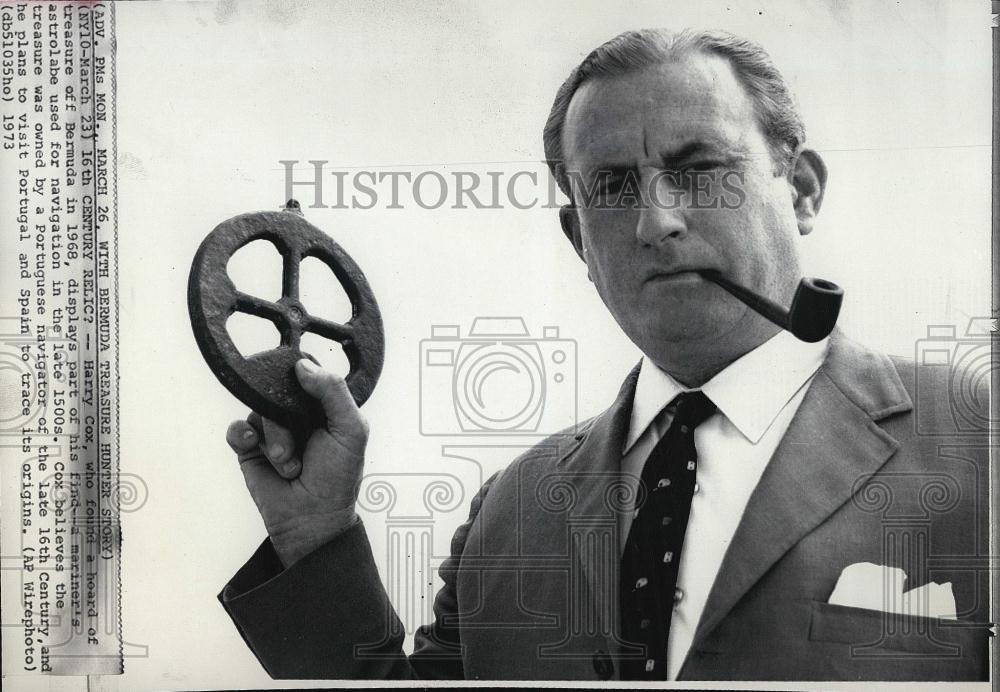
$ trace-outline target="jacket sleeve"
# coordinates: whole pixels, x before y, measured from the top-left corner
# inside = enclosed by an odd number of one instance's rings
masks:
[[[421,627],[415,634],[413,654],[408,658],[401,649],[404,630],[379,578],[368,539],[360,520],[318,549],[284,570],[268,538],[217,596],[243,638],[269,675],[275,678],[314,679],[462,679],[463,675],[456,584],[466,539],[494,477],[489,478],[472,501],[470,515],[453,537],[450,555],[438,570],[445,584],[434,600],[435,623]]]

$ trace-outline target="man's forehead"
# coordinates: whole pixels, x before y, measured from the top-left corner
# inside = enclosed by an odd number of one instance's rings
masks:
[[[738,146],[749,131],[757,129],[752,102],[737,78],[730,64],[724,58],[698,52],[619,76],[590,79],[579,88],[571,101],[563,134],[563,151],[568,164],[638,156],[651,146],[662,149],[697,141]]]

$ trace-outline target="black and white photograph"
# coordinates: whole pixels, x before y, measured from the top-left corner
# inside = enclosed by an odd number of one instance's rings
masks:
[[[61,692],[506,685],[743,689],[993,689],[997,684],[994,381],[997,369],[994,268],[997,6],[984,1],[536,2],[241,0],[51,2],[3,0],[0,4],[0,613],[4,688]]]

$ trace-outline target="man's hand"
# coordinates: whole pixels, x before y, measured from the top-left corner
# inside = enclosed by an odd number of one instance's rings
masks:
[[[296,375],[305,391],[320,400],[326,417],[326,426],[312,431],[305,445],[302,460],[296,456],[296,444],[290,431],[252,412],[246,421],[234,421],[228,428],[227,441],[238,456],[247,486],[260,512],[275,550],[286,568],[331,539],[356,521],[355,505],[362,476],[368,428],[343,378],[320,368],[306,358],[295,364]]]

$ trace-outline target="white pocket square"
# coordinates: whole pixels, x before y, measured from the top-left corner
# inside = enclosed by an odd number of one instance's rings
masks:
[[[862,562],[850,565],[843,570],[829,600],[830,604],[874,610],[884,612],[956,620],[956,608],[951,582],[941,584],[930,582],[918,588],[904,592],[903,587],[907,577],[902,569]]]

